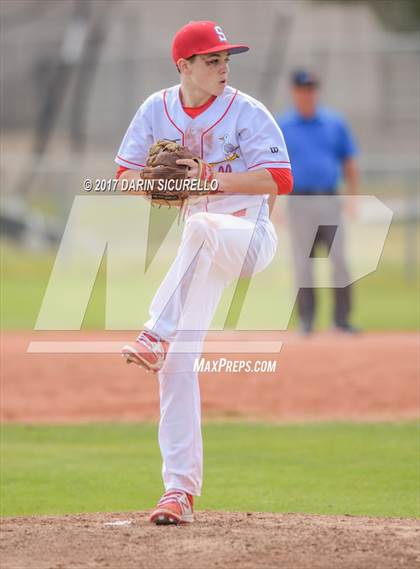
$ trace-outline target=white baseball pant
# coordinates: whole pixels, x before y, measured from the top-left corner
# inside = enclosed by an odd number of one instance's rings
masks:
[[[181,489],[193,495],[201,495],[203,468],[203,458],[201,428],[201,408],[198,375],[194,368],[194,360],[200,356],[205,335],[210,326],[223,291],[230,282],[240,276],[249,276],[263,270],[273,259],[277,245],[277,237],[273,226],[267,214],[268,209],[265,203],[261,211],[240,218],[233,215],[202,212],[193,214],[187,219],[178,253],[170,269],[153,298],[150,308],[150,318],[144,327],[171,343],[164,365],[158,376],[160,387],[160,410],[159,443],[163,461],[162,473],[165,489]],[[189,342],[188,352],[183,353],[176,352],[177,342]]]

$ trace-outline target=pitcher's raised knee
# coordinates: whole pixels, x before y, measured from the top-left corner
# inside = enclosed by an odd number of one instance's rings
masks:
[[[200,212],[190,216],[186,221],[185,230],[186,236],[192,236],[202,242],[207,240],[214,236],[217,230],[217,223],[212,219],[212,215],[204,212]]]

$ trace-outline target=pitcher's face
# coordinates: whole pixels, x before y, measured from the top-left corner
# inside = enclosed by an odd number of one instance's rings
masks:
[[[212,54],[201,55],[197,55],[193,61],[188,62],[188,67],[185,71],[189,77],[189,81],[195,86],[212,95],[218,96],[222,94],[224,89],[227,84],[229,69],[229,53],[225,51]]]

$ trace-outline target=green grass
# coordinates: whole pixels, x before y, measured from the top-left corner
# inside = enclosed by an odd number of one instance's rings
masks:
[[[404,266],[404,227],[393,223],[378,268],[375,272],[363,278],[354,285],[354,305],[353,320],[355,324],[366,330],[417,330],[419,325],[418,281],[414,278],[407,279]],[[6,329],[30,329],[34,327],[55,258],[53,253],[32,253],[3,242],[1,249],[2,273],[2,284],[0,296],[1,328]],[[257,277],[260,281],[258,298],[252,297],[245,306],[247,312],[250,316],[248,322],[255,325],[257,329],[277,329],[279,325],[277,312],[273,308],[273,302],[279,302],[279,280],[268,270]],[[106,264],[104,261],[99,272],[83,323],[83,329],[104,329],[104,316],[106,281],[105,274]],[[328,289],[317,289],[319,307],[316,324],[318,328],[325,329],[331,325],[332,303],[332,291]],[[145,317],[140,319],[136,330],[147,317],[150,296],[140,294],[136,296],[139,306],[138,313]],[[161,280],[157,280],[154,284],[150,282],[150,290],[156,290]],[[296,310],[290,322],[291,329],[296,325]],[[172,260],[172,253],[168,248],[168,254]],[[65,299],[63,290],[63,304]]]
[[[352,313],[352,321],[364,330],[377,331],[391,330],[400,331],[416,331],[419,327],[419,310],[420,306],[418,294],[418,287],[415,281],[407,281],[400,269],[393,264],[384,262],[378,271],[361,279],[353,287],[353,301],[354,309]],[[331,290],[323,288],[316,291],[319,304],[319,309],[317,315],[316,326],[320,329],[328,328],[331,324],[333,309],[333,295]],[[293,318],[292,324],[296,322],[296,310]]]
[[[205,456],[205,483],[202,497],[197,502],[198,509],[288,512],[414,517],[419,516],[419,431],[414,423],[392,424],[357,424],[271,425],[225,423],[205,425],[204,430]],[[88,425],[74,426],[38,426],[6,425],[2,427],[1,515],[60,514],[75,512],[142,510],[152,507],[161,492],[160,465],[156,426],[148,424],[130,425]]]
[[[55,255],[50,252],[30,252],[4,242],[0,245],[2,285],[0,291],[1,329],[33,329],[34,327],[55,259]],[[104,329],[105,283],[105,267],[106,263],[102,262],[95,284],[94,290],[83,323],[83,329]],[[64,290],[63,292],[63,303],[65,303]]]

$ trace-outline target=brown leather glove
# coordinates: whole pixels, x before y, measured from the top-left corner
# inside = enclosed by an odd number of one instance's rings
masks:
[[[150,147],[146,165],[141,174],[142,180],[150,180],[154,182],[144,186],[153,205],[157,206],[182,207],[186,200],[200,198],[216,191],[211,189],[209,184],[214,178],[212,167],[192,153],[188,148],[172,141],[166,140],[160,140]],[[177,163],[178,159],[191,159],[198,163],[199,169],[199,175],[197,179],[188,178],[188,167]]]

